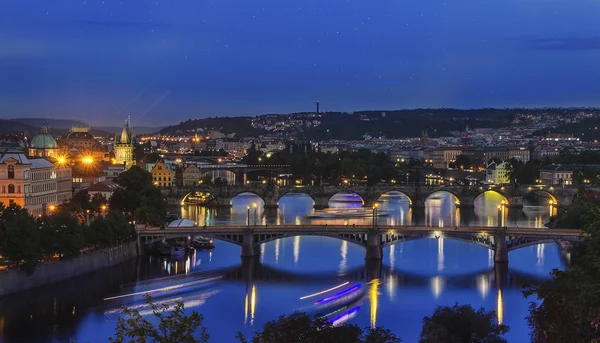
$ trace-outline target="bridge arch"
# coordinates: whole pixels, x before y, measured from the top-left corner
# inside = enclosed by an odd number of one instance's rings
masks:
[[[438,238],[455,240],[477,245],[490,250],[495,250],[495,246],[493,237],[486,235],[475,235],[453,234],[447,232],[443,235],[440,233],[436,234],[435,231],[432,235],[431,233],[420,235],[415,235],[413,234],[409,236],[397,235],[384,235],[382,247],[387,247],[401,243],[424,239]]]
[[[235,206],[234,201],[236,199],[240,200],[239,196],[252,197],[257,197],[256,202],[259,207],[263,207],[266,203],[264,198],[259,194],[255,192],[251,191],[244,191],[237,194],[231,198],[230,203],[231,207]],[[239,206],[252,206],[253,203],[249,203],[247,204],[243,204]]]
[[[328,205],[330,208],[339,207],[346,207],[341,205],[345,203],[352,205],[360,204],[361,208],[365,203],[364,197],[359,194],[355,192],[343,190],[336,193],[330,197],[328,201]]]
[[[456,205],[460,205],[460,197],[455,193],[452,191],[443,189],[441,190],[435,191],[427,195],[424,202],[426,205],[429,201],[430,202],[438,197],[443,194],[449,194],[453,197],[455,206]]]
[[[367,239],[365,234],[341,234],[333,233],[329,234],[321,232],[316,233],[308,232],[298,232],[294,233],[273,235],[263,235],[265,236],[270,236],[261,238],[259,234],[259,239],[255,242],[258,244],[262,244],[266,243],[280,239],[288,238],[301,237],[308,237],[312,236],[333,238],[345,241],[361,247],[366,247]]]
[[[404,192],[397,190],[390,190],[392,191],[387,191],[381,194],[377,200],[377,202],[384,202],[389,201],[389,198],[393,198],[402,197],[406,198],[408,201],[409,205],[412,205],[413,202],[410,196]]]
[[[528,192],[524,195],[524,197],[530,194],[534,194],[538,196],[540,196],[541,193],[551,200],[548,201],[551,201],[551,204],[556,205],[558,205],[558,199],[550,192],[546,190],[542,189],[535,189]]]
[[[506,205],[507,204],[509,203],[509,200],[507,196],[500,192],[496,190],[492,189],[488,189],[486,190],[485,190],[476,195],[473,201],[475,203],[479,198],[487,193],[496,194],[497,194],[502,197],[502,199]]]
[[[307,197],[311,199],[313,206],[313,208],[316,203],[315,199],[310,195],[311,194],[300,192],[293,192],[293,191],[281,195],[277,201],[277,205],[279,206],[282,199],[286,197]]]

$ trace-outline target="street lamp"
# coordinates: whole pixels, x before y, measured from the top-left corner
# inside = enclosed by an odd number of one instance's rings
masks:
[[[247,206],[247,226],[250,226],[250,206]]]
[[[502,227],[502,206],[500,205],[497,206],[498,212],[498,229],[501,229]]]
[[[257,223],[257,204],[255,203],[253,203],[254,213],[254,224],[256,227]]]
[[[52,205],[49,206],[49,211],[52,213],[56,208],[56,206],[52,204]]]
[[[88,208],[86,211],[86,223],[88,227],[90,223],[90,214],[89,216],[90,211]]]
[[[374,227],[377,226],[377,213],[378,203],[375,203],[373,206],[373,225]]]

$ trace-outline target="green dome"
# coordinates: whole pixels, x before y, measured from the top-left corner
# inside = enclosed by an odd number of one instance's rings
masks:
[[[43,149],[56,149],[57,147],[57,143],[55,139],[53,138],[51,134],[49,134],[47,128],[43,127],[45,128],[42,128],[41,133],[35,136],[32,140],[30,144],[30,148]]]

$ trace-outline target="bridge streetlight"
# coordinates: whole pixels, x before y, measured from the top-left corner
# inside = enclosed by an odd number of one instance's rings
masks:
[[[257,223],[257,204],[255,203],[253,203],[254,213],[254,224],[256,227]]]
[[[373,206],[373,225],[374,227],[377,226],[377,213],[378,203],[376,202]]]
[[[247,206],[247,226],[250,226],[250,206]]]

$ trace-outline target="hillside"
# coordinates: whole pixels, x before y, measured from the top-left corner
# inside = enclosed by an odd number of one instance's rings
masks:
[[[185,134],[218,130],[224,133],[235,133],[239,138],[263,135],[286,137],[296,137],[315,140],[334,139],[360,139],[366,134],[373,136],[384,136],[388,138],[409,137],[419,136],[423,130],[427,131],[429,136],[434,137],[448,135],[453,131],[463,131],[467,125],[472,128],[486,127],[490,128],[508,126],[515,115],[524,111],[519,109],[485,109],[469,110],[447,109],[417,109],[409,110],[360,111],[351,113],[336,112],[316,113],[268,114],[255,117],[218,117],[190,120],[162,129],[160,133],[171,134]]]
[[[87,126],[87,124],[78,120],[62,119],[35,118],[17,118],[15,119],[11,119],[11,121],[23,124],[32,127],[38,128],[38,131],[41,126],[48,125],[54,130],[61,130],[59,131],[67,130],[71,127],[76,126]]]
[[[18,133],[25,132],[27,136],[32,136],[39,132],[39,128],[37,128],[21,123],[10,120],[0,119],[0,135]]]

